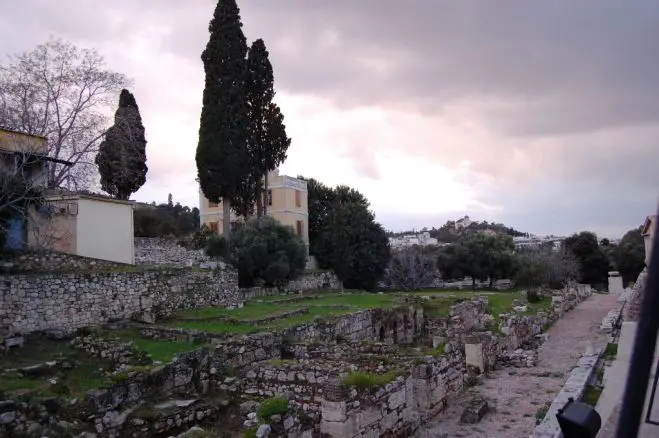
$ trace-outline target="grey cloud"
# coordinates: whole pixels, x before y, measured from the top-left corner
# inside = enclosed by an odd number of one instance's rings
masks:
[[[411,152],[442,163],[455,165],[456,149],[473,163],[473,170],[491,176],[499,191],[481,187],[485,203],[503,205],[509,221],[529,221],[531,214],[545,225],[562,229],[554,215],[564,215],[575,224],[637,222],[632,216],[654,209],[659,178],[654,166],[659,162],[659,148],[655,143],[659,129],[659,3],[637,0],[622,3],[611,0],[532,2],[525,0],[503,0],[494,5],[488,0],[363,0],[359,1],[335,0],[330,2],[299,0],[257,1],[239,0],[246,34],[250,40],[263,37],[271,53],[278,90],[324,97],[343,107],[370,105],[396,107],[439,117],[453,104],[467,105],[475,120],[491,133],[489,141],[471,148],[461,145],[432,143],[428,146],[403,145]],[[52,33],[80,41],[98,44],[116,41],[125,45],[133,34],[147,25],[169,27],[171,32],[162,42],[161,49],[193,61],[201,71],[200,54],[208,38],[207,25],[216,2],[212,0],[181,1],[177,0],[120,0],[101,4],[80,0],[69,0],[65,9],[45,0],[12,2],[0,17],[0,54],[29,49]],[[371,156],[377,148],[364,137],[348,147],[347,153],[362,171],[377,179],[380,173]],[[521,171],[510,161],[514,153],[523,154],[531,165]],[[550,180],[556,181],[532,194],[522,188]],[[634,213],[621,217],[622,207]],[[617,202],[621,209],[606,210]]]

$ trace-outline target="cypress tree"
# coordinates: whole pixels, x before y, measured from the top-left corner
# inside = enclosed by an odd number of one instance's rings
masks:
[[[146,182],[146,176],[148,169],[146,163],[146,146],[145,131],[140,115],[138,106],[132,93],[124,88],[120,94],[119,105],[115,115],[114,125],[107,131],[104,139],[101,143],[95,161],[99,169],[101,186],[104,191],[118,199],[126,200]]]
[[[275,95],[273,68],[269,59],[269,54],[262,39],[258,39],[252,43],[249,50],[247,62],[249,74],[248,100],[250,109],[249,147],[251,160],[250,168],[254,174],[252,180],[258,181],[255,194],[258,216],[267,211],[267,202],[263,204],[263,189],[267,194],[268,186],[267,173],[273,170],[285,160],[287,150],[290,145],[290,140],[287,136],[283,122],[283,116],[278,106],[272,101]],[[265,187],[259,183],[264,178]]]
[[[248,176],[250,172],[249,152],[247,146],[249,123],[249,109],[247,103],[247,70],[246,66],[247,44],[242,28],[239,9],[235,0],[219,0],[209,26],[210,38],[201,57],[204,64],[205,76],[205,85],[196,158],[199,182],[203,193],[212,202],[223,202],[223,235],[229,238],[230,230],[230,201],[238,192],[242,183]]]

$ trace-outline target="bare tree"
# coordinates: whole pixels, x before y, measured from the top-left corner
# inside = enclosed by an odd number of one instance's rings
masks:
[[[569,282],[577,278],[579,274],[579,264],[577,260],[570,252],[563,250],[555,251],[550,248],[529,248],[518,252],[518,271],[516,277],[516,283],[525,287],[536,288],[543,286],[548,286],[556,288],[564,286]]]
[[[108,126],[109,113],[108,108],[114,102],[119,91],[129,83],[124,75],[108,70],[102,57],[95,50],[81,49],[66,41],[51,39],[44,44],[37,46],[33,51],[9,57],[9,63],[0,66],[0,126],[19,131],[48,138],[48,153],[51,158],[68,161],[74,164],[73,171],[69,172],[66,166],[56,163],[50,166],[48,179],[50,187],[60,187],[69,184],[76,188],[85,188],[97,170],[93,164],[98,145]]]
[[[391,260],[385,276],[385,284],[398,290],[407,291],[417,290],[431,285],[437,274],[437,270],[435,264],[435,259],[423,252],[420,248],[414,247],[408,247],[400,250],[394,253]]]

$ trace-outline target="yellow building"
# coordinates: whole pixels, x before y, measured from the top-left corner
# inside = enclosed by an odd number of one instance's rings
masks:
[[[268,178],[267,214],[278,220],[282,224],[290,226],[295,230],[296,234],[302,238],[308,250],[309,243],[308,230],[308,194],[306,181],[284,175],[280,175],[278,169],[269,173]],[[209,202],[200,189],[200,222],[221,235],[223,228],[223,212],[222,205]],[[233,227],[243,222],[243,218],[237,216],[232,210],[230,219]]]

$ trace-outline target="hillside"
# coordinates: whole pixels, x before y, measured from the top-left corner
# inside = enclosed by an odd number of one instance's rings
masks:
[[[513,237],[524,236],[528,234],[499,223],[490,223],[486,221],[478,222],[474,221],[466,227],[460,229],[456,229],[456,221],[447,221],[444,225],[438,228],[434,227],[430,229],[425,228],[421,231],[428,231],[431,237],[435,238],[440,242],[450,243],[454,242],[463,234],[472,231],[483,231],[490,230],[497,233],[509,235]],[[407,232],[393,233],[389,233],[390,237],[400,236],[405,234],[418,233],[418,231],[405,231]]]

